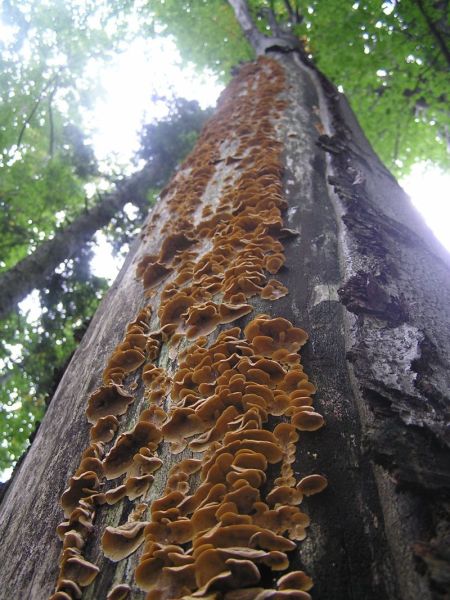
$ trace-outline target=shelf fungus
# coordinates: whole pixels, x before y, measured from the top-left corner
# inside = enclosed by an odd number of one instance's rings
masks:
[[[144,529],[148,523],[144,521],[132,521],[118,527],[106,527],[101,541],[103,551],[106,557],[114,562],[118,562],[136,551],[139,546],[144,542]]]
[[[112,440],[119,426],[119,422],[116,416],[109,414],[99,418],[91,429],[90,432],[90,437],[93,442],[102,442],[106,443]],[[91,411],[90,415],[93,416]]]
[[[91,428],[91,442],[61,499],[66,519],[57,529],[63,544],[60,575],[53,599],[77,598],[78,590],[93,580],[99,570],[80,555],[94,527],[95,511],[123,501],[123,506],[153,496],[147,515],[147,504],[140,504],[127,524],[106,527],[101,542],[105,556],[115,563],[125,559],[142,546],[134,581],[146,594],[146,600],[308,600],[313,581],[302,570],[284,574],[311,521],[300,508],[304,498],[321,492],[328,483],[320,474],[306,475],[298,481],[294,469],[301,432],[319,430],[325,419],[313,408],[312,395],[317,391],[302,368],[299,351],[309,336],[282,316],[256,314],[243,329],[229,325],[251,314],[255,305],[273,308],[290,290],[275,277],[289,269],[283,242],[293,240],[299,233],[284,227],[283,216],[288,204],[283,197],[283,147],[276,130],[286,103],[283,67],[265,57],[244,66],[220,99],[216,115],[207,123],[194,151],[187,157],[175,177],[161,193],[161,209],[154,213],[141,237],[146,245],[157,228],[163,237],[159,252],[142,253],[135,272],[143,284],[142,296],[152,302],[138,313],[105,366],[102,386],[90,396],[86,412]],[[120,584],[108,592],[108,600],[125,600],[132,592],[126,584]],[[123,477],[114,488],[101,492],[101,480]],[[121,432],[118,419],[122,414],[130,431]],[[165,445],[163,459],[155,456],[162,441]],[[105,446],[118,434],[116,441],[105,455]],[[278,578],[276,589],[268,589],[269,581]],[[126,413],[141,410],[136,421]],[[127,389],[135,389],[136,403]],[[163,468],[166,457],[173,466]],[[167,455],[184,453],[181,459]],[[133,373],[133,384],[125,380]]]
[[[64,550],[61,562],[60,579],[64,579],[73,581],[80,587],[86,587],[91,584],[99,572],[99,568],[92,563],[86,560],[80,555],[77,553],[71,553]]]
[[[61,506],[63,507],[65,516],[68,518],[77,507],[80,499],[88,496],[96,494],[100,482],[96,473],[92,471],[88,471],[80,475],[71,477],[69,481],[69,486],[62,495],[61,500]]]
[[[131,431],[120,435],[112,448],[105,457],[103,461],[104,472],[107,479],[114,479],[125,473],[133,463],[134,455],[139,452],[141,447],[148,447],[154,451],[161,440],[161,431],[151,423],[143,421],[139,421]]]
[[[102,386],[89,397],[86,413],[89,422],[94,424],[104,417],[119,416],[126,412],[130,403],[134,402],[134,397],[128,393],[119,385],[111,384],[106,386]],[[107,423],[112,424],[111,419]],[[94,440],[97,441],[105,441],[103,440]]]
[[[328,484],[327,480],[324,476],[317,474],[312,474],[301,479],[297,486],[298,489],[303,495],[308,496],[314,495],[321,492],[326,488]]]
[[[137,274],[138,277],[142,277],[143,284],[145,289],[149,289],[157,285],[165,279],[169,274],[173,272],[173,268],[167,266],[159,262],[148,262],[143,259],[138,265]]]
[[[118,584],[113,587],[107,594],[106,600],[127,600],[130,598],[131,590],[130,586],[126,584]]]
[[[147,598],[206,598],[210,596],[225,598],[234,590],[258,585],[261,580],[260,564],[274,571],[285,571],[290,564],[286,552],[291,552],[305,536],[311,519],[297,507],[311,488],[304,483],[297,485],[292,468],[298,438],[297,427],[282,421],[271,431],[262,425],[271,417],[280,416],[300,406],[310,407],[312,399],[304,393],[315,391],[298,361],[290,361],[289,365],[258,354],[253,344],[253,332],[259,333],[263,326],[277,352],[285,341],[289,353],[295,352],[306,339],[304,331],[295,329],[286,319],[271,320],[265,316],[256,318],[247,325],[243,339],[238,327],[223,331],[209,347],[195,343],[185,349],[180,357],[179,371],[173,376],[172,399],[175,404],[162,428],[162,434],[172,445],[186,447],[186,440],[193,439],[188,445],[195,451],[203,452],[203,458],[192,463],[182,462],[169,475],[166,494],[152,503],[150,524],[145,528],[144,553],[136,573],[137,584],[150,593]],[[274,488],[261,497],[261,491],[266,484],[268,464],[279,465],[281,473]],[[165,584],[176,571],[186,575],[178,595],[166,595]],[[289,597],[290,587],[277,590],[259,589],[258,594],[268,594],[272,597]],[[200,476],[200,484],[190,496],[188,481],[194,471]],[[169,552],[161,563],[163,548],[178,546],[176,561]],[[204,399],[199,391],[201,385],[212,385],[211,393]],[[293,597],[306,598],[304,589],[296,589]],[[152,575],[157,564],[166,575]],[[179,406],[189,398],[193,398],[189,406]],[[192,550],[181,549],[184,544],[192,544]]]

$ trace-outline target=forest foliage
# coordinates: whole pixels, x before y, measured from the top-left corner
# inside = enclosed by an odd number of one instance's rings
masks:
[[[244,38],[226,0],[91,1],[73,2],[6,0],[1,20],[3,36],[0,45],[0,231],[0,271],[6,271],[95,203],[120,180],[121,165],[106,165],[98,163],[84,116],[91,110],[101,90],[91,65],[112,64],[119,53],[135,37],[173,36],[185,61],[193,61],[200,69],[211,68],[225,84],[237,64],[252,59],[252,50]],[[449,167],[450,124],[448,75],[450,66],[448,0],[356,0],[352,3],[338,0],[248,0],[254,20],[267,36],[278,26],[296,35],[317,65],[346,92],[365,131],[380,156],[396,174],[406,173],[417,161],[429,160],[444,169]],[[0,470],[17,461],[36,422],[40,419],[69,358],[79,342],[108,283],[90,272],[93,245],[86,244],[59,266],[43,287],[34,294],[42,309],[39,317],[32,321],[18,310],[2,322],[0,393]],[[172,100],[169,117],[159,124],[152,123],[143,128],[138,159],[147,162],[162,155],[167,168],[149,192],[149,198],[157,198],[158,190],[185,154],[189,151],[205,118],[197,104]],[[136,231],[145,210],[141,205],[134,213],[116,214],[104,234],[122,252]]]
[[[254,19],[263,33],[270,33],[273,14],[277,24],[292,32],[302,40],[314,61],[329,78],[346,93],[366,134],[380,157],[396,175],[406,174],[414,163],[427,160],[445,169],[449,168],[450,126],[449,100],[450,36],[449,2],[445,0],[414,0],[408,1],[356,0],[352,3],[335,0],[290,0],[249,0],[249,5]],[[250,59],[251,51],[239,28],[227,3],[221,0],[165,0],[154,4],[155,15],[166,26],[165,33],[174,35],[183,56],[201,66],[215,69],[226,79],[236,63]],[[204,22],[211,24],[205,31]]]

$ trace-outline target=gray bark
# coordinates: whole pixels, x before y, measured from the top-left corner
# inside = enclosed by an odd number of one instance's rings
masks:
[[[298,104],[309,111],[310,143],[296,159],[292,151],[287,151],[294,174],[287,173],[288,181],[302,182],[298,189],[303,201],[292,220],[302,223],[302,248],[305,295],[303,310],[309,315],[314,379],[322,391],[323,413],[333,415],[329,425],[337,437],[327,436],[319,455],[323,469],[334,476],[329,506],[317,508],[321,536],[311,536],[311,571],[318,573],[317,598],[444,598],[448,592],[450,567],[448,560],[449,524],[449,439],[447,426],[449,418],[448,371],[450,360],[449,326],[450,258],[423,222],[398,184],[373,153],[344,97],[296,54],[283,58],[299,96],[308,99]],[[311,126],[315,119],[322,135],[315,135]],[[331,572],[329,561],[335,558],[339,568]],[[305,156],[309,157],[309,167],[305,173]],[[314,138],[322,152],[313,148]]]
[[[85,211],[69,225],[57,230],[53,238],[40,244],[33,253],[23,259],[10,269],[0,274],[0,318],[7,316],[9,312],[35,288],[41,288],[47,279],[61,262],[71,257],[101,228],[107,225],[116,214],[130,201],[142,206],[146,201],[146,192],[151,186],[161,182],[161,173],[165,172],[164,166],[159,161],[155,160],[140,171],[134,174],[117,185],[115,191],[105,194],[95,206]]]
[[[269,49],[276,50],[287,51],[296,49],[300,50],[300,44],[297,37],[287,32],[282,32],[277,28],[276,35],[266,36],[259,31],[253,21],[246,0],[228,0],[233,9],[237,20],[244,34],[257,55],[264,55]]]
[[[302,353],[303,365],[318,389],[316,402],[328,425],[312,436],[302,435],[295,464],[296,473],[323,472],[330,482],[327,491],[304,502],[313,523],[291,566],[303,568],[314,578],[313,598],[323,600],[376,600],[445,599],[449,583],[448,530],[449,483],[448,393],[450,309],[450,259],[421,220],[404,193],[370,148],[344,98],[318,73],[303,62],[297,54],[275,53],[274,57],[283,65],[289,83],[284,95],[288,103],[278,134],[285,147],[285,195],[289,202],[287,226],[300,230],[300,236],[286,245],[287,266],[278,276],[291,293],[275,303],[274,310],[309,331],[310,341]],[[88,441],[83,412],[87,396],[98,384],[105,361],[144,301],[142,289],[134,280],[133,259],[144,251],[139,241],[92,323],[62,381],[33,444],[16,475],[0,508],[2,549],[0,597],[8,598],[18,594],[31,600],[46,598],[54,587],[60,545],[52,531],[62,517],[57,502]],[[132,571],[139,553],[115,565],[102,556],[98,541],[105,524],[123,523],[131,507],[125,501],[109,512],[100,511],[87,556],[99,564],[101,572],[82,598],[102,600],[113,581],[127,581],[133,588],[132,600],[143,599],[145,594],[133,587]],[[164,465],[147,499],[159,496],[169,466],[180,459],[166,452]],[[135,404],[123,427],[130,426],[145,403],[139,388]],[[164,197],[158,209],[160,224],[168,222],[171,217]],[[145,252],[156,253],[162,239],[156,234],[146,242]],[[223,160],[216,160],[217,182],[228,174]],[[207,201],[213,203],[219,188],[212,186],[207,189]],[[267,312],[267,304],[258,300],[255,312]],[[173,359],[165,354],[159,363],[170,368]]]

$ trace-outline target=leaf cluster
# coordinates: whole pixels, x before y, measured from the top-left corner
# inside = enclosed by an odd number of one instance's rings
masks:
[[[444,169],[450,167],[448,153],[450,124],[448,75],[450,66],[442,44],[449,50],[449,4],[447,0],[413,0],[408,2],[393,0],[356,0],[352,3],[339,0],[249,0],[248,5],[255,24],[261,32],[270,35],[277,26],[298,36],[315,62],[333,82],[345,91],[368,138],[384,162],[398,175],[406,174],[415,162],[430,160]],[[225,80],[229,77],[231,66],[251,58],[252,52],[235,22],[233,13],[226,0],[160,0],[152,4],[151,9],[166,35],[173,35],[185,58],[216,70]],[[429,23],[439,32],[440,44]]]
[[[309,50],[319,66],[348,96],[365,132],[375,149],[392,170],[399,175],[408,172],[415,162],[429,160],[445,169],[449,167],[449,156],[447,150],[450,113],[448,109],[450,65],[419,6],[423,6],[425,12],[441,31],[449,49],[448,2],[425,0],[380,2],[376,0],[357,0],[351,5],[340,2],[310,0],[302,24],[295,29],[308,40]]]
[[[6,469],[20,457],[37,423],[42,417],[69,360],[79,342],[107,287],[106,280],[93,276],[89,265],[93,250],[87,246],[81,248],[77,256],[63,263],[48,280],[44,288],[32,296],[39,316],[34,321],[20,314],[12,315],[0,324],[0,363],[2,367],[0,394],[0,429],[2,441],[0,448],[0,470]]]

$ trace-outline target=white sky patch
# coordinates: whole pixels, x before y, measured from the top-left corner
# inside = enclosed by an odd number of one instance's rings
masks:
[[[21,313],[26,316],[27,321],[30,323],[34,323],[40,318],[42,311],[38,290],[35,289],[22,301],[18,305]]]
[[[94,61],[88,66],[88,75],[96,77],[103,92],[101,98],[96,102],[93,112],[85,115],[86,121],[93,132],[91,136],[93,147],[99,161],[106,163],[111,161],[123,165],[123,170],[126,174],[131,169],[130,161],[139,148],[139,132],[144,124],[164,117],[168,114],[164,102],[156,99],[163,97],[181,97],[191,100],[197,100],[202,108],[214,105],[223,87],[212,73],[207,71],[200,75],[193,64],[183,67],[180,55],[173,40],[166,37],[152,39],[136,39],[107,66]],[[122,257],[113,258],[112,247],[101,232],[95,236],[96,247],[91,265],[93,274],[106,278],[111,282],[116,278],[123,261]],[[125,211],[131,219],[135,218],[131,207],[127,205]]]
[[[450,174],[444,173],[438,169],[426,163],[417,163],[413,168],[410,174],[399,182],[410,196],[414,205],[422,215],[428,225],[443,245],[450,251]]]
[[[0,482],[6,482],[11,476],[13,471],[13,467],[12,467],[5,469],[6,470],[0,472]]]
[[[94,256],[90,264],[92,273],[96,276],[106,278],[111,283],[114,281],[123,263],[123,258],[113,256],[113,249],[103,233],[100,231],[95,234],[94,240],[97,247],[94,250]]]
[[[215,104],[222,87],[210,71],[200,76],[192,64],[182,68],[180,55],[173,41],[167,37],[153,39],[137,39],[107,67],[93,61],[89,67],[89,76],[98,76],[100,87],[104,89],[103,97],[97,101],[93,113],[88,119],[94,131],[92,139],[97,157],[102,161],[113,154],[119,163],[128,163],[139,146],[139,132],[143,124],[165,116],[167,112],[163,103],[152,101],[155,96],[177,96],[191,100],[196,99],[202,108]]]
[[[5,23],[0,20],[0,38],[5,46],[12,44],[15,40],[17,36],[18,32],[18,27],[14,27]]]

